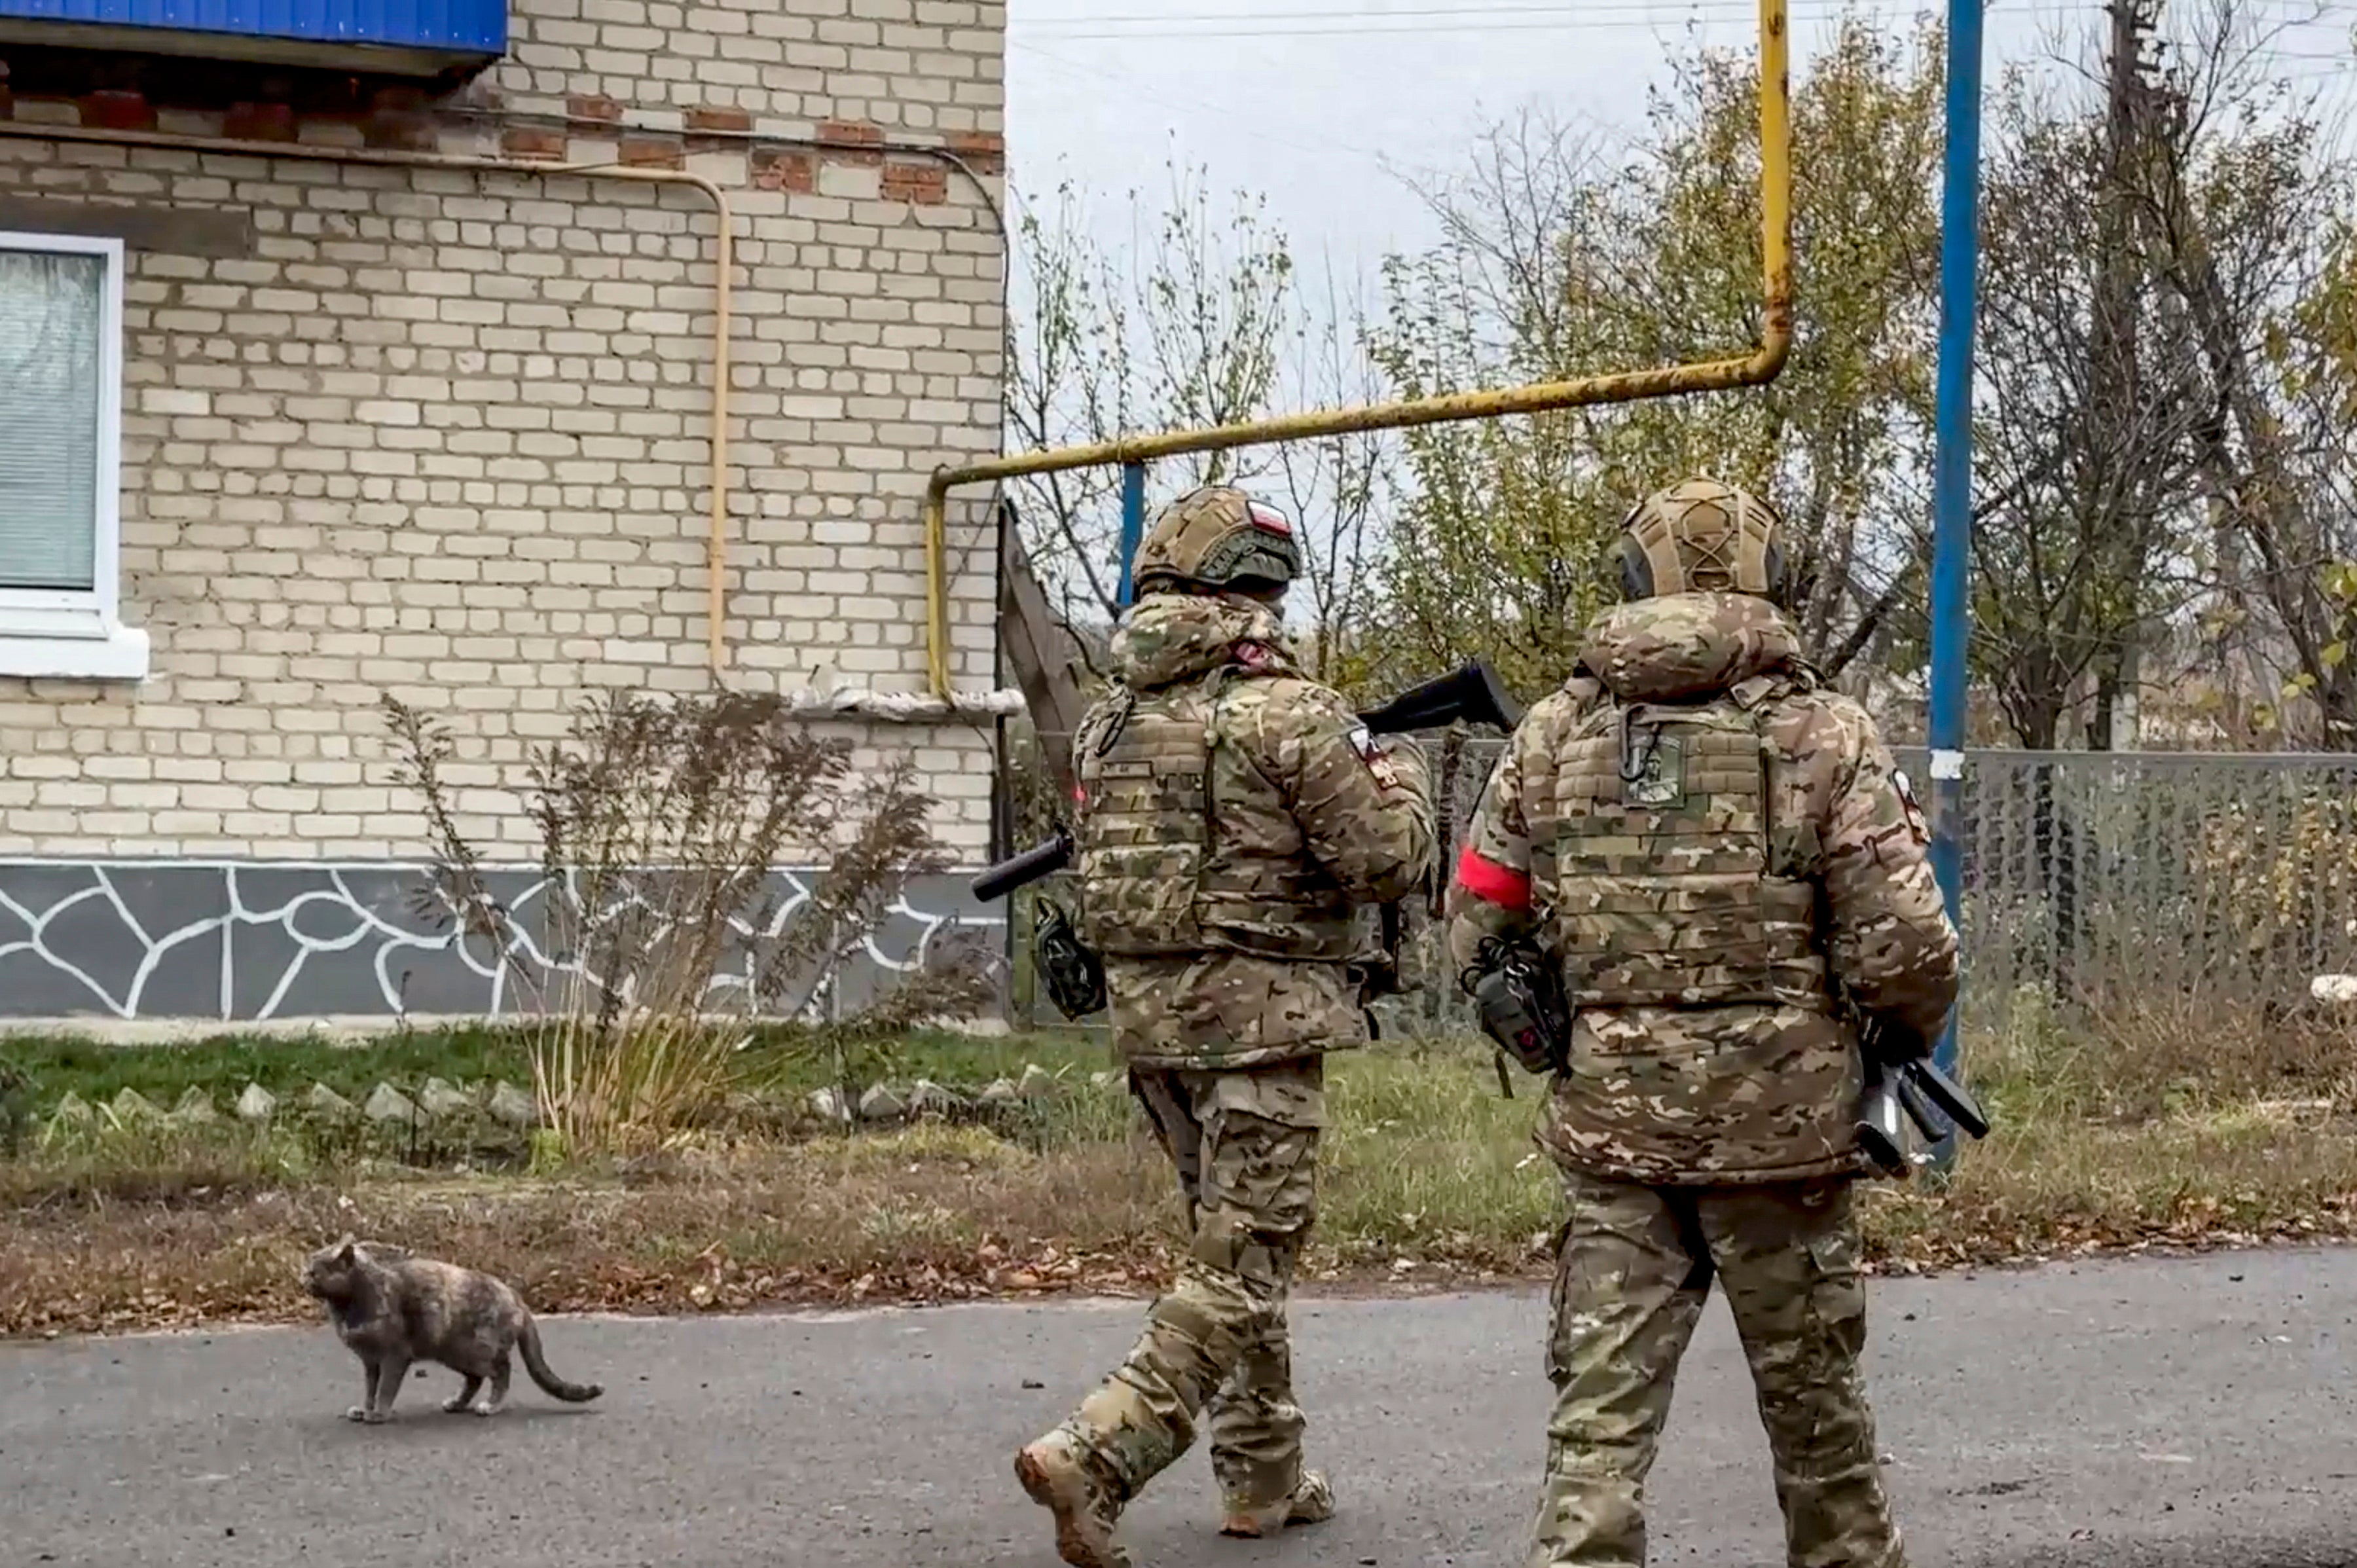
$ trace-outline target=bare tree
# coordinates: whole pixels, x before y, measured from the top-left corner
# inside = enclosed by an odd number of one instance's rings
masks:
[[[2143,54],[2144,19],[2133,0],[2118,0],[2104,75],[2090,91],[2073,95],[2021,70],[2011,74],[2000,104],[1983,224],[1986,284],[1977,355],[1985,392],[1975,441],[1983,493],[1976,521],[1975,660],[2023,746],[2052,749],[2076,717],[2090,745],[2109,746],[2114,706],[2127,701],[2138,648],[2188,602],[2185,583],[2162,581],[2197,513],[2195,433],[2208,404],[2199,356],[2136,232],[2134,192],[2160,135],[2158,93]]]
[[[1273,474],[1267,482],[1292,512],[1304,554],[1304,580],[1296,611],[1308,622],[1307,650],[1317,679],[1353,690],[1362,685],[1372,664],[1366,654],[1367,635],[1382,600],[1379,568],[1389,542],[1387,522],[1394,499],[1397,445],[1386,432],[1359,432],[1273,447]],[[1298,406],[1361,404],[1383,400],[1389,390],[1364,346],[1367,312],[1361,302],[1347,295],[1328,268],[1318,295],[1301,294],[1283,379]]]
[[[1051,212],[1023,200],[1017,223],[1019,299],[1010,321],[1009,444],[1028,448],[1094,443],[1172,427],[1235,422],[1270,413],[1292,309],[1292,260],[1284,233],[1266,223],[1259,199],[1243,196],[1219,214],[1197,177],[1174,169],[1168,198],[1155,205],[1130,192],[1131,240],[1122,250],[1108,250],[1092,229],[1088,203],[1070,181],[1059,188]],[[1067,620],[1077,628],[1103,627],[1117,613],[1120,472],[1099,467],[1032,477],[1014,484],[1031,561]],[[1259,454],[1215,453],[1158,464],[1150,479],[1157,494],[1259,473]]]
[[[1522,419],[1427,426],[1405,432],[1400,442],[1414,485],[1395,513],[1384,573],[1390,638],[1368,656],[1395,683],[1408,673],[1479,652],[1512,685],[1534,692],[1559,680],[1577,631],[1602,599],[1598,567],[1614,513],[1613,499],[1595,470],[1595,422],[1577,411]],[[1488,131],[1458,179],[1424,191],[1444,238],[1429,253],[1386,263],[1386,314],[1372,342],[1394,396],[1416,397],[1572,374],[1586,349],[1577,276],[1587,225],[1601,217],[1607,169],[1586,137],[1529,113]]]
[[[1097,442],[1163,429],[1241,423],[1291,409],[1380,396],[1381,381],[1361,345],[1360,311],[1328,273],[1317,296],[1303,288],[1286,234],[1265,218],[1262,199],[1242,193],[1215,207],[1197,176],[1174,171],[1168,197],[1156,204],[1130,192],[1128,245],[1109,250],[1092,227],[1088,205],[1074,185],[1060,186],[1050,210],[1024,201],[1017,229],[1021,292],[1010,328],[1009,444],[1026,448]],[[1330,679],[1348,673],[1355,634],[1372,607],[1392,460],[1380,434],[1173,457],[1148,472],[1148,505],[1205,482],[1253,485],[1288,503],[1304,552],[1306,582],[1293,607],[1317,669]],[[1103,466],[1016,482],[1027,553],[1066,621],[1091,644],[1118,612],[1119,469]]]
[[[2348,657],[2357,610],[2348,564],[2357,557],[2357,456],[2349,436],[2353,369],[2331,313],[2356,187],[2311,96],[2296,95],[2266,50],[2277,25],[2239,0],[2210,0],[2198,11],[2162,80],[2160,128],[2137,192],[2147,242],[2196,340],[2207,380],[2207,413],[2196,431],[2204,498],[2212,510],[2216,624],[2242,637],[2240,647],[2280,669],[2282,698],[2311,714],[2316,740],[2332,749],[2357,749],[2357,669]]]

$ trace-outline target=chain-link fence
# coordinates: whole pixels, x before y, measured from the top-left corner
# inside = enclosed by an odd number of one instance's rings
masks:
[[[1988,752],[1969,753],[1963,790],[1963,930],[1973,993],[1987,999],[2032,986],[2061,1000],[2092,1002],[2159,988],[2227,1002],[2298,1006],[2316,974],[2357,969],[2357,756]],[[1924,779],[1925,757],[1901,754],[1902,766]]]
[[[1999,1004],[2029,987],[2060,1004],[2099,1005],[2107,998],[2150,995],[2158,989],[2231,1004],[2294,1009],[2308,997],[2314,975],[2357,972],[2357,756],[2196,753],[2054,753],[1977,749],[1966,755],[1962,837],[1963,921],[1968,1005]],[[1385,1026],[1403,1034],[1466,1027],[1470,1023],[1428,908],[1413,911],[1403,968],[1409,993],[1383,1004]],[[1502,743],[1492,739],[1425,740],[1434,768],[1438,807],[1452,861]],[[1902,747],[1897,756],[1922,793],[1929,790],[1926,754]]]

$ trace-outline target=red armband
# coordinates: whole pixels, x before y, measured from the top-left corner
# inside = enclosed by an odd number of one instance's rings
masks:
[[[1455,875],[1458,886],[1472,896],[1509,910],[1526,910],[1532,907],[1530,875],[1501,865],[1484,856],[1469,845],[1462,851]]]

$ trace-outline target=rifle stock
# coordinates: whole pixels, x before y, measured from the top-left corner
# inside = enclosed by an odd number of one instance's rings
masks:
[[[1523,713],[1486,662],[1477,660],[1444,675],[1409,689],[1387,703],[1360,714],[1361,720],[1375,734],[1394,734],[1443,727],[1458,720],[1485,724],[1509,734],[1519,725]]]
[[[1387,735],[1440,727],[1458,720],[1489,725],[1509,735],[1521,723],[1522,711],[1486,663],[1479,660],[1414,687],[1376,708],[1361,711],[1358,716],[1372,733]],[[970,886],[974,898],[984,901],[995,899],[1067,867],[1075,849],[1069,831],[1060,828],[1054,836],[980,873]]]

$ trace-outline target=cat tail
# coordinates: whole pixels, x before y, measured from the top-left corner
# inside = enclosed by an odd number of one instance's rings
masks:
[[[584,1402],[594,1400],[604,1391],[601,1385],[571,1383],[556,1376],[544,1359],[538,1330],[533,1317],[527,1312],[523,1316],[518,1337],[519,1353],[529,1376],[544,1391],[559,1400],[573,1402]]]

